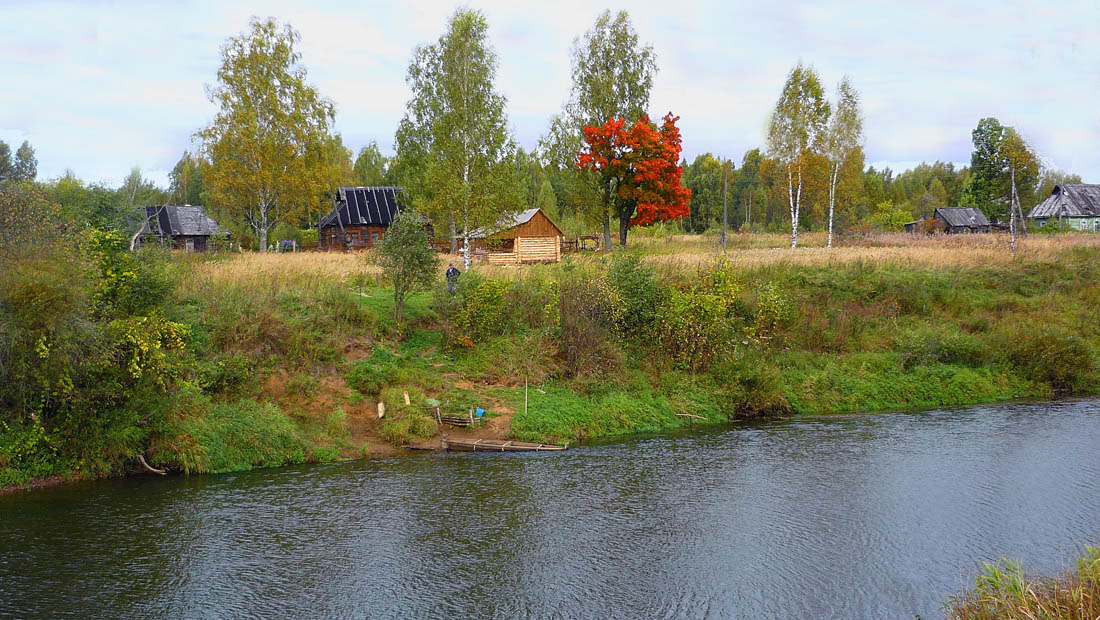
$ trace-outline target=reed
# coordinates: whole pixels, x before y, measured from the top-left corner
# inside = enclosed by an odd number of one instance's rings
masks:
[[[995,564],[986,564],[982,573],[976,579],[975,587],[951,598],[945,606],[946,617],[952,620],[1025,620],[1055,619],[1064,620],[1096,620],[1100,615],[1100,546],[1088,546],[1074,569],[1053,578],[1032,576],[1025,573],[1019,564],[1005,561]]]

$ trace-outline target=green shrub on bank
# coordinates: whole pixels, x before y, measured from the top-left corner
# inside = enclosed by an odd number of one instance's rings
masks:
[[[952,597],[945,605],[946,616],[955,620],[1033,620],[1039,618],[1069,620],[1094,620],[1100,616],[1100,546],[1086,546],[1083,555],[1077,560],[1075,569],[1053,578],[1027,575],[1018,563],[1003,560],[995,564],[986,563],[983,572],[976,578],[974,588]]]
[[[422,440],[432,437],[439,429],[438,421],[426,402],[426,397],[420,389],[414,386],[405,388],[395,387],[383,390],[381,396],[386,406],[386,411],[382,429],[383,438],[392,445],[397,446],[405,445],[412,440]],[[407,390],[411,404],[405,404],[404,394]]]
[[[301,436],[298,426],[274,404],[245,400],[230,402],[216,402],[192,388],[185,388],[170,402],[165,404],[165,420],[154,433],[150,447],[150,461],[155,465],[189,473],[217,473],[316,460],[313,450]]]

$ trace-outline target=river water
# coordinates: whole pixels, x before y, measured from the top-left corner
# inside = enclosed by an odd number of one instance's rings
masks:
[[[84,483],[0,497],[0,618],[827,618],[848,619],[939,618],[941,601],[971,582],[983,560],[1008,556],[1039,572],[1067,569],[1080,544],[1100,542],[1100,402],[1060,402],[796,421],[644,438],[572,449],[565,453],[432,455],[193,477],[145,477]]]

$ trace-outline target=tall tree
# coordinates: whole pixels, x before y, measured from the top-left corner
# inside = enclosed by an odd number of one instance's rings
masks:
[[[476,228],[493,225],[508,213],[519,209],[518,195],[509,161],[516,146],[508,130],[505,109],[506,99],[495,90],[493,83],[497,69],[497,56],[489,44],[487,23],[481,12],[460,8],[450,19],[447,30],[436,43],[417,48],[406,77],[413,94],[396,135],[398,160],[406,160],[401,172],[410,180],[416,205],[437,224],[444,223],[451,228],[452,248],[456,226],[461,226],[465,268],[470,268],[469,235]]]
[[[550,128],[540,145],[546,161],[559,169],[571,171],[572,190],[587,215],[602,225],[605,251],[611,247],[611,231],[610,226],[616,189],[612,180],[577,168],[575,164],[577,155],[584,147],[584,127],[598,127],[612,119],[639,119],[645,114],[653,81],[657,68],[652,47],[641,43],[626,11],[620,11],[614,15],[606,9],[586,33],[574,40],[571,51],[572,89],[561,113],[552,119]]]
[[[829,103],[825,100],[823,87],[815,70],[798,63],[790,72],[771,116],[768,131],[768,153],[785,167],[787,192],[792,227],[791,248],[797,247],[797,238],[807,156],[821,149],[829,114]]]
[[[203,152],[212,165],[206,179],[213,199],[230,213],[244,220],[257,236],[261,251],[266,251],[268,232],[281,222],[301,216],[332,185],[335,174],[327,148],[335,112],[333,104],[319,95],[316,89],[306,82],[306,72],[296,48],[301,36],[288,25],[281,27],[273,20],[252,19],[248,32],[229,39],[221,51],[222,64],[218,72],[218,83],[209,89],[209,99],[220,108],[212,124],[196,134],[202,140]]]
[[[678,119],[671,112],[664,117],[662,125],[658,129],[646,115],[629,127],[623,119],[613,119],[597,127],[585,127],[586,149],[579,154],[578,166],[594,173],[617,189],[612,204],[619,222],[620,244],[625,247],[630,226],[682,218],[688,214],[691,190],[681,185],[682,170],[678,161],[682,150],[679,130],[675,124]]]
[[[188,151],[184,152],[169,174],[169,191],[173,202],[180,204],[202,205],[204,201],[203,194],[205,190],[203,177],[204,173],[202,162]]]
[[[9,146],[4,141],[0,140],[0,183],[13,180],[14,169],[11,157],[11,151]]]
[[[833,238],[833,228],[837,186],[841,168],[852,152],[861,146],[863,121],[859,103],[859,95],[846,75],[837,86],[836,105],[829,122],[825,143],[825,151],[830,163],[829,205],[827,247],[831,247]]]
[[[997,222],[1002,214],[1008,193],[1008,186],[1006,182],[1004,164],[999,152],[1000,145],[1004,139],[1005,129],[996,118],[989,117],[980,120],[972,135],[974,150],[971,157],[971,174],[962,202],[970,206],[977,206],[992,221]]]
[[[368,145],[361,148],[354,163],[354,174],[356,183],[363,186],[380,186],[386,184],[386,178],[390,159],[383,155],[375,141],[371,141]]]
[[[18,182],[35,181],[37,174],[37,169],[38,161],[35,156],[35,151],[28,141],[25,140],[16,152],[13,168],[13,179]]]
[[[1033,149],[1014,128],[1007,127],[998,150],[1004,165],[1008,172],[1009,196],[1009,214],[1011,246],[1014,257],[1016,252],[1017,217],[1026,235],[1026,225],[1020,199],[1020,190],[1030,196],[1039,178],[1039,163]]]

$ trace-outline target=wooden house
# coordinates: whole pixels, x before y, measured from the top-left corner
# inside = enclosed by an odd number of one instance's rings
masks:
[[[559,227],[539,208],[532,208],[505,219],[495,227],[475,230],[470,234],[472,250],[485,250],[487,259],[490,264],[506,265],[540,262],[559,262],[561,257],[561,241],[563,234]]]
[[[973,207],[940,207],[935,209],[932,219],[941,222],[945,233],[950,234],[989,233],[991,229],[989,221],[979,208]]]
[[[202,206],[184,205],[157,205],[143,207],[144,217],[140,238],[144,243],[156,239],[169,244],[174,248],[192,252],[206,252],[209,236],[216,234],[229,234],[227,230],[221,227],[218,222],[208,216]]]
[[[373,187],[342,187],[338,189],[333,210],[319,220],[318,250],[367,249],[374,247],[380,243],[387,229],[400,209],[399,196],[402,191],[402,187],[386,186]]]
[[[1054,187],[1051,194],[1031,210],[1028,215],[1040,227],[1052,221],[1065,223],[1073,228],[1084,231],[1100,232],[1100,184],[1059,184]]]

